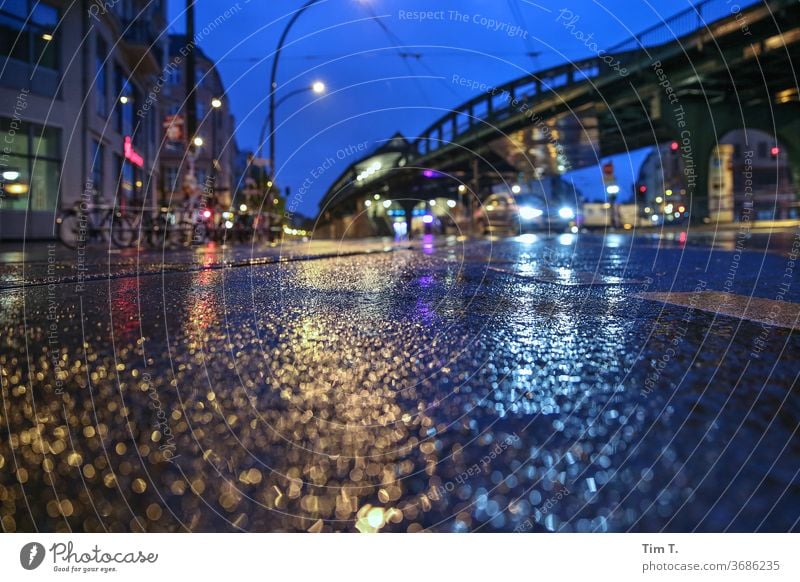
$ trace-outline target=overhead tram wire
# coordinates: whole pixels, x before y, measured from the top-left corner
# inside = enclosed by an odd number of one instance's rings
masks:
[[[519,0],[508,0],[508,5],[515,23],[524,31],[529,32],[524,14],[519,5]],[[542,54],[533,43],[532,39],[528,33],[522,37],[527,49],[527,54],[532,60],[533,68],[538,69],[538,57]]]
[[[399,55],[404,61],[409,71],[413,76],[414,72],[408,61],[409,58],[413,58],[429,73],[435,77],[441,77],[422,60],[423,53],[414,53],[402,50],[409,47],[397,35],[393,33],[382,19],[378,17],[373,8],[368,5],[368,9],[372,17],[385,34],[392,44],[397,50]],[[457,97],[461,97],[443,77],[440,81],[445,84],[448,90]],[[421,84],[417,79],[415,79],[429,107],[431,104]]]
[[[412,78],[414,83],[416,84],[423,98],[425,103],[428,107],[432,107],[432,103],[424,89],[422,83],[417,79],[414,71],[407,59],[403,56],[404,52],[401,47],[396,38],[380,19],[371,6],[367,5],[367,9],[371,15],[371,20],[375,22],[379,26],[389,39],[389,41],[396,50],[403,60],[403,62]]]
[[[432,52],[405,51],[398,53],[376,52],[367,55],[362,53],[356,56],[381,57],[393,57],[400,56],[403,58],[425,59],[436,58],[464,58],[465,55],[463,51],[448,51]],[[286,60],[334,60],[352,56],[351,54],[332,54],[287,55],[283,58]],[[511,52],[492,52],[491,57],[512,57],[537,56],[542,53],[539,51],[513,51]],[[255,62],[264,61],[263,57],[242,57],[240,58],[222,58],[221,61],[228,62]],[[470,58],[474,58],[476,55],[470,53]]]

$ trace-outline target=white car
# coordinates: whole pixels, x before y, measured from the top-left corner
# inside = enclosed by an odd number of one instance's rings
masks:
[[[497,231],[502,231],[514,233],[545,229],[565,230],[579,224],[579,215],[574,208],[564,205],[549,209],[540,198],[527,194],[513,195],[509,193],[497,193],[489,196],[475,212],[475,224],[485,234]]]

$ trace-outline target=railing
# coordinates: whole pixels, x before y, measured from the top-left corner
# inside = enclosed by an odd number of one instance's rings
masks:
[[[703,0],[683,11],[608,49],[608,53],[626,52],[668,43],[676,39],[690,34],[712,22],[734,15],[754,5],[763,3],[763,0]]]
[[[522,104],[542,94],[551,93],[555,90],[573,84],[576,80],[593,79],[601,73],[603,62],[599,57],[593,57],[579,61],[561,64],[500,86],[492,88],[494,94],[487,92],[465,103],[424,131],[412,144],[416,154],[423,155],[434,151],[446,142],[450,142],[481,125],[480,119],[498,121],[510,116],[511,103],[515,100],[519,102],[518,108],[522,110]]]
[[[510,99],[517,99],[522,102],[582,80],[595,78],[601,74],[603,64],[600,58],[590,58],[582,61],[562,64],[497,87],[496,95],[485,94],[477,97],[458,107],[454,111],[427,128],[413,144],[413,151],[420,156],[435,151],[448,142],[452,142],[480,125],[480,119],[496,121],[510,116]],[[631,53],[639,51],[643,48],[665,44],[693,33],[711,23],[735,15],[765,0],[702,0],[693,6],[642,32],[608,49],[609,54]],[[502,94],[510,98],[498,108],[497,102]]]

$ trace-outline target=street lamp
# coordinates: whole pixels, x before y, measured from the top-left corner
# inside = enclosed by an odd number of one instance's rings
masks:
[[[268,122],[270,127],[270,157],[269,162],[271,166],[271,172],[273,179],[275,174],[274,151],[275,112],[279,106],[291,97],[311,91],[316,94],[320,94],[324,92],[327,86],[320,80],[314,82],[309,86],[296,89],[282,96],[280,100],[274,103],[274,89],[271,94],[270,99],[270,110],[268,116],[264,121],[260,133],[256,158],[261,158]],[[265,166],[261,164],[260,169],[262,182],[265,177]],[[271,190],[268,190],[266,204],[269,209],[269,202],[272,197]],[[268,189],[272,188],[273,183],[271,179],[267,184]],[[269,225],[269,219],[265,222]]]
[[[270,132],[270,140],[269,157],[273,179],[274,179],[276,165],[275,160],[275,110],[276,106],[275,96],[277,88],[277,69],[281,52],[289,32],[297,20],[307,9],[322,0],[308,0],[301,8],[294,13],[281,34],[273,59],[270,81],[270,106],[269,110]]]
[[[321,81],[317,80],[308,86],[296,89],[283,96],[275,103],[274,107],[270,106],[270,111],[261,128],[258,144],[259,148],[256,157],[261,157],[262,148],[265,141],[265,137],[268,123],[271,128],[270,143],[270,148],[271,152],[269,161],[271,165],[274,176],[274,153],[273,149],[274,137],[274,113],[286,100],[294,96],[308,92],[312,92],[319,95],[325,92],[327,86]]]
[[[216,192],[216,187],[217,167],[219,164],[217,157],[217,126],[219,121],[218,116],[219,110],[223,104],[220,98],[214,97],[210,102],[212,109],[212,134],[211,157],[211,174],[213,186]]]
[[[197,136],[193,139],[193,142],[194,146],[198,147],[202,147],[204,143],[203,137]]]

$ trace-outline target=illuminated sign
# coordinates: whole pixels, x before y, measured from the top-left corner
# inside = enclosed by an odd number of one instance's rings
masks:
[[[183,116],[179,115],[170,115],[165,117],[163,124],[166,140],[168,142],[180,142],[184,141],[184,123]]]
[[[126,135],[124,138],[124,156],[126,160],[139,167],[143,166],[144,161],[141,155],[135,151],[133,147],[131,137]]]

